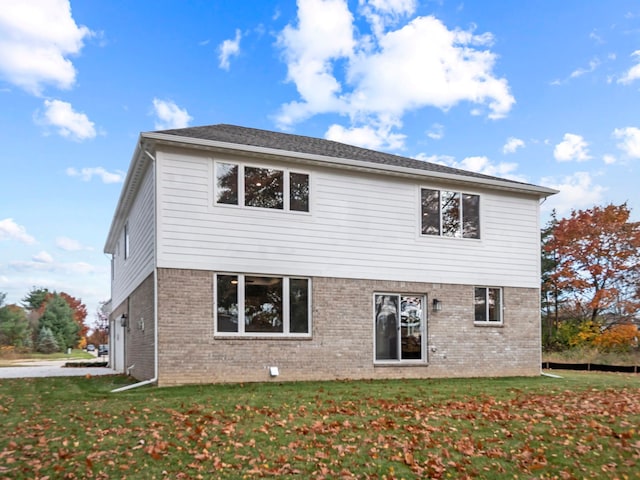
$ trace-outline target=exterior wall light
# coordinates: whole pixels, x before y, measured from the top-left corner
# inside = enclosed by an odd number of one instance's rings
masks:
[[[441,301],[437,299],[433,299],[432,304],[432,311],[435,312],[440,312],[442,309],[442,303]]]
[[[120,324],[122,327],[126,327],[127,325],[127,323],[128,317],[126,313],[125,313],[120,316]]]

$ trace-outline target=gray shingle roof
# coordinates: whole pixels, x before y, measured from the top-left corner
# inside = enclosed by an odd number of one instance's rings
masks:
[[[348,159],[435,172],[512,183],[516,185],[530,185],[525,183],[477,173],[415,159],[358,147],[333,141],[311,137],[270,131],[225,124],[192,127],[159,131],[153,133],[173,135],[184,137],[280,150],[292,152]]]

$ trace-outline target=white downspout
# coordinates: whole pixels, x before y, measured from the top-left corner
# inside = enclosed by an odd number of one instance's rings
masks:
[[[158,202],[157,195],[156,172],[156,159],[145,148],[144,153],[151,159],[152,171],[153,192],[154,204],[154,225],[153,260],[154,264],[153,273],[153,281],[154,297],[153,301],[154,307],[154,374],[153,378],[112,390],[111,393],[116,393],[121,392],[139,387],[157,382],[158,376],[158,289],[157,262],[157,209]]]

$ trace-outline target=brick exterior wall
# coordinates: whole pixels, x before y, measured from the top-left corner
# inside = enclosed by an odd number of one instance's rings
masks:
[[[215,338],[214,333],[214,273],[207,271],[168,269],[158,269],[159,385],[198,383],[351,379],[455,377],[538,375],[540,371],[539,289],[503,288],[503,326],[474,326],[474,286],[329,278],[316,277],[312,279],[312,335],[311,339],[263,338]],[[417,365],[374,365],[374,311],[373,298],[375,292],[423,294],[428,296],[426,363]],[[442,312],[431,312],[430,304],[434,297],[443,302]],[[278,366],[280,375],[276,379],[269,376],[268,366]]]
[[[138,380],[148,380],[154,378],[154,338],[155,332],[154,309],[154,289],[153,274],[146,278],[124,302],[111,312],[111,317],[117,324],[122,313],[128,316],[127,325],[124,329],[124,345],[125,369],[132,376]]]

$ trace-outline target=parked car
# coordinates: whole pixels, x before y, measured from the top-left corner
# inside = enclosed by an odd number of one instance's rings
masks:
[[[93,344],[89,344],[88,346],[87,344],[86,351],[89,352],[94,352],[96,349],[94,345]]]
[[[109,354],[109,345],[107,344],[100,344],[98,348],[98,356],[105,356]]]

